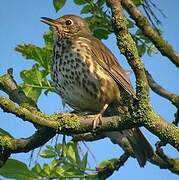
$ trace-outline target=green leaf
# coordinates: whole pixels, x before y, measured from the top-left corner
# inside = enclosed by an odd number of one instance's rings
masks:
[[[57,155],[55,151],[49,149],[45,149],[47,150],[44,150],[40,152],[40,156],[44,158],[55,158]]]
[[[128,28],[133,28],[134,26],[133,20],[132,22],[130,19],[127,19],[128,23]]]
[[[21,71],[20,75],[24,82],[31,84],[38,85],[42,87],[42,81],[44,77],[46,77],[47,74],[48,73],[43,70],[40,71],[39,69],[39,65],[38,64],[34,64],[36,65],[33,65],[32,69],[28,70],[25,70]]]
[[[35,60],[41,64],[42,64],[41,60],[42,62],[41,52],[41,48],[36,46],[33,44],[21,44],[19,45],[15,48],[16,51],[21,53],[26,59],[31,59]]]
[[[53,0],[53,5],[57,13],[65,4],[66,0]]]
[[[0,136],[2,136],[6,135],[12,138],[14,137],[8,132],[1,128],[0,129]]]
[[[37,102],[37,101],[41,94],[42,90],[38,88],[32,87],[27,84],[23,84],[22,87],[23,91],[25,92],[26,96],[30,98],[34,101]]]
[[[71,144],[69,144],[67,151],[67,155],[69,159],[73,162],[76,162],[76,155],[74,146]]]
[[[26,95],[27,96],[32,99],[33,99],[36,103],[43,89],[53,89],[53,88],[46,78],[46,77],[48,74],[48,72],[44,70],[40,70],[40,65],[36,64],[31,68],[33,69],[27,70],[23,70],[20,74],[21,77],[24,82],[21,86]]]
[[[74,0],[74,3],[78,5],[82,5],[87,3],[89,1],[87,0]]]
[[[15,49],[16,51],[21,53],[23,57],[25,57],[27,59],[31,59],[37,61],[40,66],[44,67],[45,70],[49,73],[51,70],[51,63],[52,49],[48,47],[41,48],[36,46],[32,44],[20,44],[22,45],[18,45]]]
[[[88,155],[88,153],[86,152],[82,159],[81,166],[82,169],[85,170],[87,165]]]
[[[81,9],[80,13],[83,14],[85,14],[90,13],[91,9],[91,6],[90,5],[86,5]]]
[[[27,167],[27,165],[20,161],[13,159],[8,159],[4,166],[1,168],[0,169],[0,175],[5,177],[8,178],[22,180],[27,180],[25,179],[34,180],[37,178],[35,178],[35,174],[34,174],[31,172],[30,171]]]
[[[98,0],[97,3],[98,6],[100,7],[104,5],[106,1],[107,0]]]
[[[70,178],[84,178],[84,174],[78,169],[71,169],[71,171],[68,171],[64,172],[64,176]]]
[[[35,165],[31,170],[31,172],[39,174],[41,173],[42,169],[39,163],[35,164]]]
[[[60,152],[62,150],[63,146],[62,144],[58,144],[56,145],[55,146],[55,151]]]
[[[97,28],[93,31],[94,35],[95,36],[100,39],[107,39],[108,37],[109,31],[107,29],[101,28]]]
[[[49,145],[47,145],[46,148],[50,150],[55,151],[55,148],[53,146]]]
[[[59,160],[53,159],[51,163],[50,164],[50,168],[53,169],[57,167],[58,165],[59,167]]]
[[[135,34],[137,37],[138,35],[138,38],[142,39],[146,42],[144,43],[151,43],[151,40],[145,36],[141,30],[139,29],[138,29]]]
[[[143,56],[146,50],[146,48],[145,44],[140,44],[142,45],[138,45],[137,47],[140,58],[141,57]]]
[[[153,56],[152,55],[157,53],[158,51],[156,47],[154,46],[156,45],[151,44],[151,46],[147,48],[147,53],[149,56]]]
[[[40,96],[41,92],[42,89],[37,87],[42,87],[42,81],[41,83],[42,77],[42,76],[40,72],[38,71],[37,66],[32,66],[34,67],[30,70],[23,70],[20,74],[20,75],[24,82],[22,85],[22,88],[26,95],[27,96],[32,99],[33,99],[36,103],[39,96]]]
[[[139,6],[143,4],[144,0],[133,0],[134,4],[137,6]]]
[[[30,70],[23,70],[20,75],[24,82],[22,85],[22,87],[26,95],[30,98],[36,102],[41,94],[42,90],[46,90],[46,94],[50,91],[54,91],[54,87],[50,81],[46,79],[51,71],[51,63],[53,44],[53,39],[52,32],[50,31],[46,33],[45,32],[43,36],[45,44],[45,47],[41,48],[33,44],[23,44],[19,45],[14,49],[19,52],[27,59],[31,59],[37,62]]]
[[[78,143],[76,142],[71,141],[69,142],[68,143],[69,146],[68,151],[68,157],[72,159],[72,163],[74,161],[79,167],[81,165],[81,161],[80,156],[78,150]]]
[[[50,169],[49,165],[45,163],[43,167],[43,170],[49,177],[50,173]]]
[[[107,39],[109,34],[111,34],[111,32],[113,32],[112,24],[110,19],[111,18],[104,14],[100,14],[102,15],[94,15],[90,17],[85,18],[85,19],[89,25],[90,29],[97,38],[102,39]]]
[[[47,31],[49,32],[45,32],[43,36],[46,47],[50,49],[51,51],[53,48],[53,35],[52,31]]]
[[[53,172],[57,177],[61,177],[62,179],[62,177],[69,178],[82,178],[84,177],[84,173],[79,169],[81,168],[77,168],[72,164],[70,164],[66,163],[65,165],[57,167]]]
[[[64,173],[72,169],[72,166],[68,165],[64,165],[60,167],[58,167],[56,168],[54,173],[58,175],[56,176],[64,177]]]

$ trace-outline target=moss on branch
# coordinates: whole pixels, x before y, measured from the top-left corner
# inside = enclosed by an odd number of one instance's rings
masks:
[[[36,110],[30,107],[28,108],[23,107],[16,104],[12,101],[5,97],[0,97],[0,107],[6,112],[11,113],[15,115],[25,121],[29,121],[29,122],[55,129],[57,133],[69,135],[76,134],[84,133],[93,131],[92,123],[94,118],[95,117],[87,116],[79,116],[75,114],[65,113],[61,114],[49,115],[46,114]],[[130,118],[129,117],[125,118],[125,115],[124,115],[120,117],[116,116],[108,117],[103,117],[103,122],[102,126],[96,131],[104,131],[121,130],[139,126],[139,124],[132,122]]]
[[[10,156],[11,154],[11,150],[14,149],[14,144],[12,142],[10,137],[5,135],[4,136],[0,136],[0,167],[2,167],[6,161]]]
[[[117,39],[117,43],[120,50],[123,55],[125,56],[134,72],[136,79],[136,97],[137,97],[134,101],[134,106],[132,109],[131,116],[135,119],[132,121],[140,123],[146,127],[149,131],[156,135],[162,140],[166,141],[172,145],[177,149],[179,150],[179,129],[175,126],[164,121],[160,116],[155,113],[150,102],[150,99],[148,94],[149,88],[148,81],[145,72],[144,66],[138,54],[136,46],[127,28],[127,22],[125,17],[124,17],[122,8],[121,3],[123,1],[113,0],[108,0],[108,4],[111,9],[113,17],[113,21],[115,28],[115,32]]]

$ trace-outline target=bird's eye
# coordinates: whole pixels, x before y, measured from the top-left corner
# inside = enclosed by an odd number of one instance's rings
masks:
[[[66,25],[70,25],[74,22],[73,21],[69,19],[65,21],[65,22]]]

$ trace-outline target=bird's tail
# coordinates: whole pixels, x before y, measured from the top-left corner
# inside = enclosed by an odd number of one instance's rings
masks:
[[[127,137],[128,140],[132,148],[134,154],[140,166],[140,167],[144,167],[146,163],[146,161],[152,157],[153,155],[153,151],[152,147],[148,141],[147,140],[142,133],[139,128],[132,128],[134,129],[130,129],[123,131],[121,132],[123,133],[117,132],[108,132],[104,134],[109,137],[113,143],[121,145],[121,141],[123,137]]]

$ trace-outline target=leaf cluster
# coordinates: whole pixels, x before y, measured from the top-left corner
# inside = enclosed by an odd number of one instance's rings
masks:
[[[43,36],[45,44],[44,47],[39,47],[33,44],[22,44],[18,45],[15,49],[17,52],[21,53],[24,58],[28,60],[33,60],[35,64],[33,65],[31,69],[21,71],[20,73],[21,79],[22,77],[23,82],[21,86],[27,96],[36,102],[44,89],[45,94],[46,94],[50,91],[54,91],[54,87],[52,82],[49,77],[51,70],[52,49],[53,45],[52,36],[52,32],[50,31],[46,33]]]
[[[49,162],[51,163],[45,163],[41,165],[37,162],[32,168],[26,167],[28,166],[24,163],[20,161],[13,159],[11,159],[7,160],[6,164],[0,169],[0,175],[7,178],[12,178],[18,180],[22,180],[31,179],[29,180],[41,179],[46,178],[46,179],[50,178],[54,179],[58,178],[62,179],[67,178],[83,178],[88,176],[89,174],[89,169],[87,168],[88,156],[88,152],[87,152],[82,156],[79,152],[77,143],[72,141],[70,141],[66,144],[58,144],[53,147],[54,146],[46,146],[45,150],[40,151],[40,156],[43,158],[52,160]]]

